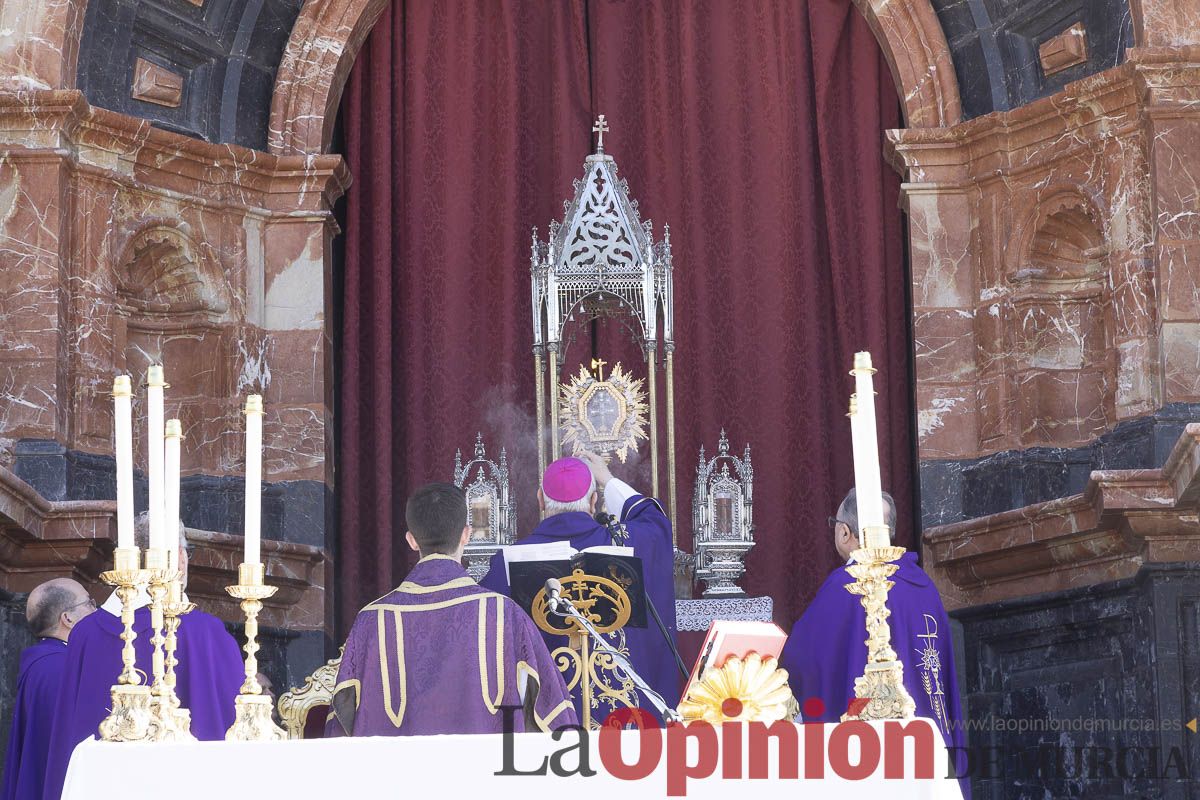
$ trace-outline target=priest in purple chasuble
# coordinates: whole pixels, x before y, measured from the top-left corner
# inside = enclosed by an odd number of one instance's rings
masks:
[[[532,533],[513,546],[567,541],[576,551],[612,544],[610,531],[593,518],[599,492],[603,492],[606,510],[621,520],[629,534],[625,545],[633,547],[635,556],[641,559],[648,598],[654,605],[673,641],[676,634],[674,583],[674,548],[669,520],[656,500],[641,495],[613,475],[600,456],[586,452],[581,458],[569,457],[560,459],[547,466],[537,498],[545,517]],[[681,678],[671,648],[649,612],[645,628],[626,627],[624,631],[631,664],[641,677],[672,707],[678,703],[681,687]],[[496,553],[480,585],[507,595],[510,591],[503,553]],[[551,650],[565,645],[568,638],[544,633],[543,637]],[[659,717],[655,706],[638,692],[640,707]],[[576,688],[573,699],[578,712],[582,715],[580,690]]]
[[[843,565],[827,578],[800,619],[794,624],[779,661],[788,672],[791,690],[803,709],[810,698],[820,699],[825,711],[817,716],[806,713],[805,722],[838,722],[855,696],[854,680],[863,674],[867,658],[865,611],[860,598],[844,588],[856,580]],[[887,597],[892,646],[903,665],[903,683],[916,704],[916,715],[934,721],[947,745],[964,749],[966,744],[952,648],[950,623],[935,585],[917,563],[915,552],[906,552],[899,561],[899,569],[889,578],[894,584]],[[851,554],[858,546],[856,493],[852,489],[832,520],[835,546],[840,556],[851,563]],[[893,499],[884,493],[885,519],[893,530],[896,512]],[[965,750],[955,750],[960,775],[965,771]],[[959,781],[965,797],[969,799],[969,780]]]
[[[41,584],[30,593],[26,607],[26,618],[38,641],[21,653],[14,709],[4,767],[3,800],[41,800],[52,716],[64,668],[68,637],[76,624],[96,609],[96,605],[78,582],[64,577]]]
[[[437,483],[420,488],[406,503],[407,541],[422,557],[398,588],[359,611],[343,652],[325,735],[380,736],[482,733],[504,733],[506,724],[514,731],[551,730],[579,724],[565,685],[531,619],[510,599],[481,588],[460,564],[470,534],[465,493],[451,484]]]
[[[44,794],[45,800],[59,800],[73,750],[80,742],[98,735],[98,728],[111,709],[111,689],[123,667],[121,603],[114,593],[98,610],[75,626],[68,644],[63,676],[54,712]],[[222,740],[234,720],[234,702],[244,678],[244,664],[239,646],[218,618],[196,609],[183,616],[177,634],[176,690],[182,706],[191,712],[191,733],[201,740]],[[143,591],[137,600],[134,624],[136,667],[145,676],[152,676],[152,630],[148,595]],[[147,546],[148,525],[145,513],[136,520],[135,537],[139,547]],[[186,582],[187,556],[181,529],[180,564]]]

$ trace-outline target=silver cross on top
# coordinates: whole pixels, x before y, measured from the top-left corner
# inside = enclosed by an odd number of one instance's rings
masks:
[[[603,154],[603,134],[609,130],[609,126],[604,115],[600,114],[591,131],[598,134],[597,140],[596,153]]]

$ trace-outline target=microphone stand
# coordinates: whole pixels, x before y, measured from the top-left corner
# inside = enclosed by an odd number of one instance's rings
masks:
[[[649,593],[643,592],[652,616],[662,636],[668,645],[680,674],[685,680],[690,677],[690,673],[678,650],[673,638],[667,629]],[[625,546],[629,534],[624,524],[616,516],[603,512],[597,512],[595,516],[596,521],[605,526],[609,531],[611,540],[614,544]]]
[[[607,642],[595,629],[589,620],[577,610],[569,599],[555,594],[550,597],[550,609],[561,617],[574,619],[588,633],[596,647],[610,656],[617,665],[655,706],[667,722],[681,722],[682,718],[676,710],[669,707],[663,698],[646,683],[634,669],[626,657]]]

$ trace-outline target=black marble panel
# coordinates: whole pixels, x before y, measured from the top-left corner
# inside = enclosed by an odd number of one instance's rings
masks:
[[[207,0],[199,7],[186,0],[91,0],[87,5],[78,66],[78,84],[91,104],[152,121],[155,125],[209,141],[265,149],[270,102],[276,70],[303,0]],[[180,106],[172,108],[132,98],[131,91],[135,63],[140,57],[183,77],[183,91]]]
[[[116,499],[115,461],[112,457],[71,451],[53,440],[19,440],[14,447],[14,473],[47,499],[52,501]],[[262,534],[265,538],[322,547],[332,541],[332,501],[328,487],[321,481],[299,480],[264,484],[262,504]],[[187,476],[181,480],[181,517],[187,527],[237,534],[241,534],[244,503],[244,479],[239,476]],[[139,512],[148,506],[148,486],[146,476],[138,470],[134,478],[135,508]]]
[[[1188,423],[1200,421],[1200,404],[1169,404],[1154,414],[1121,423],[1092,443],[1074,448],[1032,448],[1021,451],[1005,451],[981,458],[962,460],[927,460],[920,464],[922,526],[929,527],[992,514],[1082,492],[1092,471],[1155,468],[1162,466]]]
[[[994,111],[1007,110],[1059,91],[1065,84],[1122,63],[1126,49],[1132,45],[1132,21],[1128,0],[932,0],[951,50],[966,119]],[[1088,61],[1046,77],[1039,64],[1038,47],[1080,21],[1087,31]]]
[[[1146,566],[1134,579],[959,611],[952,615],[964,628],[960,683],[972,728],[968,732],[969,748],[978,757],[989,752],[997,767],[989,777],[977,775],[973,783],[975,800],[1024,800],[1028,798],[1195,798],[1200,784],[1194,779],[1200,766],[1197,737],[1184,727],[1197,714],[1200,686],[1200,563]]]

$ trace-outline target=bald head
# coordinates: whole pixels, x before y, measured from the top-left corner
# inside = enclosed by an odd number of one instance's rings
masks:
[[[26,617],[35,635],[66,640],[69,633],[76,623],[95,608],[88,594],[77,581],[67,578],[59,578],[41,584],[30,593],[26,609]]]

